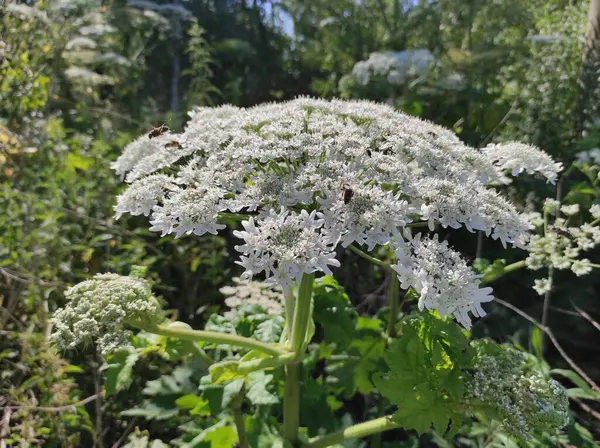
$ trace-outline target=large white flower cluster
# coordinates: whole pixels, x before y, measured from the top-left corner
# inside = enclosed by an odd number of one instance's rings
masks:
[[[262,105],[247,109],[228,106],[194,109],[185,131],[180,134],[145,135],[128,145],[112,167],[131,185],[117,199],[116,214],[149,215],[153,231],[174,235],[215,233],[224,228],[223,216],[236,212],[245,217],[242,230],[234,234],[245,242],[238,246],[246,280],[259,273],[264,274],[268,282],[286,288],[306,273],[320,271],[329,273],[330,266],[340,266],[335,256],[336,247],[354,243],[372,248],[400,240],[408,224],[423,221],[431,225],[482,231],[505,244],[522,246],[531,227],[527,220],[490,186],[503,178],[504,163],[500,164],[501,148],[494,148],[494,155],[466,146],[452,132],[428,122],[399,113],[389,106],[362,101],[333,101],[301,98],[283,103]],[[531,158],[535,152],[545,161],[547,157],[542,151],[530,148],[520,168],[509,145],[512,172],[536,172],[554,180],[558,165],[531,165]],[[423,299],[423,305],[440,306],[450,314],[461,314],[455,304],[444,304],[441,295],[437,302]],[[455,290],[470,291],[462,303],[481,296],[462,284]]]
[[[113,274],[98,274],[93,279],[82,282],[64,292],[68,304],[55,312],[51,321],[53,325],[52,340],[63,350],[71,349],[83,343],[96,342],[101,353],[113,352],[129,344],[130,333],[126,328],[126,324],[141,325],[149,325],[159,323],[163,317],[159,302],[152,294],[149,284],[145,280]]]
[[[490,343],[479,341],[475,346],[477,354],[474,370],[466,375],[467,382],[465,390],[467,394],[466,403],[473,413],[482,412],[501,421],[505,429],[521,439],[528,439],[535,433],[547,432],[552,435],[557,434],[559,430],[569,423],[569,405],[566,391],[559,383],[552,379],[547,379],[538,371],[530,368],[526,355],[513,349],[494,346]],[[493,353],[486,353],[489,349]]]

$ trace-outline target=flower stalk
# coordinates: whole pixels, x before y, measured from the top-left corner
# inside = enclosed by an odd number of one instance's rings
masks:
[[[245,395],[245,391],[243,387],[239,394],[232,400],[231,405],[233,417],[238,437],[238,443],[240,448],[250,448],[248,437],[245,427],[244,415],[242,411],[242,406]]]
[[[381,266],[387,268],[391,268],[390,264],[371,256],[357,247],[353,245],[349,245],[348,248],[353,252],[368,261],[376,265]]]
[[[186,340],[206,342],[218,344],[231,345],[252,350],[256,350],[270,355],[277,356],[288,353],[283,349],[276,346],[267,344],[257,340],[232,334],[172,327],[165,325],[154,325],[150,326],[136,325],[133,323],[134,326],[140,329],[154,334]]]
[[[291,335],[291,347],[295,355],[295,362],[286,364],[285,369],[285,384],[283,414],[284,419],[283,426],[283,433],[284,437],[290,444],[295,445],[298,440],[298,436],[300,408],[300,394],[301,362],[306,346],[306,339],[309,322],[311,318],[311,310],[312,290],[314,278],[314,274],[303,274],[298,292],[298,296],[296,300],[293,321],[291,325],[292,330]]]
[[[494,281],[513,271],[526,267],[525,259],[517,262],[510,264],[504,267],[502,271],[498,273],[494,273],[488,276],[484,276],[480,284],[486,284]]]
[[[304,446],[314,448],[323,448],[344,442],[351,439],[364,437],[400,427],[397,423],[391,420],[391,416],[385,416],[380,418],[379,418],[355,425],[349,427],[339,431],[326,435],[313,438]]]

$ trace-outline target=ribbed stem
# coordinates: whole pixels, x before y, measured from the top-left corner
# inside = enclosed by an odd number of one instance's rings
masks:
[[[312,295],[312,290],[314,278],[314,274],[304,274],[302,278],[298,293],[298,296],[295,305],[293,325],[292,324],[291,345],[292,351],[299,357],[301,357],[304,351],[306,344],[306,338],[307,330],[309,325]]]
[[[250,448],[248,437],[245,427],[245,422],[244,415],[242,411],[242,407],[243,401],[245,394],[244,388],[243,387],[239,394],[232,400],[231,405],[233,417],[237,432],[239,448]]]
[[[300,413],[300,383],[301,363],[292,363],[285,366],[285,376],[284,399],[283,416],[284,420],[283,427],[283,432],[284,438],[294,446],[295,446],[298,440],[298,432],[300,421],[299,415]]]
[[[283,412],[284,416],[283,429],[283,435],[287,442],[293,446],[297,445],[298,441],[298,431],[300,423],[300,395],[301,361],[305,351],[307,331],[311,317],[311,310],[312,290],[314,278],[314,274],[304,274],[300,284],[294,310],[291,337],[291,348],[295,355],[295,362],[286,364],[285,369],[285,383]]]

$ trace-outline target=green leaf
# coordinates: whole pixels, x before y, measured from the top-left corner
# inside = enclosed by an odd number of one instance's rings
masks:
[[[246,395],[252,404],[257,405],[270,405],[277,404],[279,401],[278,397],[268,391],[267,387],[271,382],[273,378],[273,375],[267,374],[263,371],[256,371],[249,374],[246,379],[247,387]]]
[[[67,155],[66,159],[66,163],[67,169],[74,171],[77,169],[84,171],[86,171],[91,167],[93,163],[93,158],[85,157],[81,155],[70,152]]]
[[[572,388],[567,390],[567,395],[571,398],[580,398],[584,399],[600,401],[600,394],[590,389],[586,390],[581,388]]]
[[[179,411],[177,407],[164,406],[154,401],[145,400],[140,406],[121,412],[120,415],[125,416],[133,416],[142,417],[148,420],[165,420],[177,415]]]
[[[223,362],[216,363],[210,366],[209,370],[212,383],[219,384],[234,380],[241,378],[244,378],[244,375],[239,373],[238,372],[239,361],[221,361]]]
[[[211,415],[209,401],[201,397],[192,394],[188,394],[184,396],[179,398],[175,402],[176,406],[182,409],[186,409],[190,410],[190,415],[207,416]]]
[[[74,365],[69,365],[63,369],[67,373],[84,373],[85,371],[85,370],[78,366]]]
[[[240,378],[232,381],[225,385],[223,391],[222,402],[221,404],[222,408],[227,408],[231,402],[240,392],[244,386],[245,382],[244,378]]]
[[[441,320],[430,314],[420,314],[419,317],[409,318],[402,323],[400,338],[391,344],[384,357],[389,368],[388,372],[374,374],[373,380],[380,393],[398,407],[398,411],[394,414],[394,418],[403,428],[415,430],[419,433],[427,432],[433,424],[439,433],[446,433],[450,420],[454,424],[450,431],[457,431],[456,425],[462,421],[462,400],[465,386],[461,370],[471,366],[472,358],[472,351],[466,348],[467,339],[453,322]]]
[[[282,316],[274,316],[272,319],[266,320],[258,325],[255,332],[254,331],[254,336],[259,340],[266,343],[274,343],[279,341],[283,328],[285,320]]]
[[[204,445],[198,445],[203,442],[207,442],[210,448],[233,448],[237,442],[237,434],[235,428],[231,426],[227,419],[223,419],[204,430],[190,441],[181,445],[184,448],[193,448]]]
[[[583,391],[595,395],[597,400],[600,400],[600,394],[594,391],[582,377],[575,372],[570,370],[562,369],[553,369],[549,372],[552,374],[556,374],[564,377],[568,379],[576,385]]]
[[[245,424],[248,435],[249,443],[252,448],[274,448],[276,447],[283,448],[283,443],[279,431],[279,425],[276,418],[271,414],[271,410],[267,408],[259,408],[257,412],[253,415],[249,415],[245,416]]]
[[[184,409],[192,409],[201,401],[200,397],[192,394],[188,394],[178,398],[175,402],[175,403],[179,408]]]
[[[323,342],[336,344],[338,350],[343,350],[349,345],[353,338],[356,324],[356,312],[347,295],[339,284],[330,276],[326,276],[316,280],[313,288],[314,304],[313,317],[315,321],[323,330]]]
[[[531,337],[531,342],[532,346],[535,356],[539,359],[543,359],[542,352],[542,341],[541,330],[537,327],[533,327]]]
[[[120,351],[110,356],[108,363],[105,375],[105,393],[107,397],[121,390],[128,388],[132,381],[132,376],[133,368],[139,358],[139,352],[135,351]]]

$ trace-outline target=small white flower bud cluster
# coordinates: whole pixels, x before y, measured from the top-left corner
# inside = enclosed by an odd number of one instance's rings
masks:
[[[529,439],[533,433],[542,432],[554,434],[568,424],[569,418],[568,412],[569,406],[566,390],[555,380],[546,378],[538,371],[531,369],[524,354],[513,349],[498,347],[493,354],[486,353],[485,346],[490,343],[480,343],[476,345],[477,357],[474,373],[467,375],[466,387],[467,395],[467,405],[473,413],[482,412],[502,422],[503,426],[514,435],[523,439]]]
[[[565,227],[566,221],[562,218],[554,218],[554,225],[549,225],[544,235],[535,235],[531,237],[528,247],[529,254],[525,262],[528,269],[535,270],[552,267],[558,270],[570,269],[576,276],[582,276],[592,272],[593,266],[588,258],[578,258],[582,252],[591,250],[600,243],[600,228],[587,223],[577,227]],[[533,288],[539,295],[543,295],[552,289],[551,279],[536,279]],[[581,207],[577,204],[560,206],[560,211],[567,216],[572,216],[579,213]],[[540,227],[544,225],[544,220],[540,213],[533,212],[526,215],[534,227]],[[544,210],[549,215],[557,213],[559,202],[549,198],[544,205]],[[590,213],[595,219],[595,213],[600,215],[600,206],[594,205],[590,208]]]
[[[244,230],[234,233],[245,242],[235,248],[243,254],[239,262],[245,269],[243,281],[263,272],[269,284],[277,284],[285,290],[304,274],[316,271],[330,273],[330,266],[340,266],[335,257],[335,248],[355,243],[372,248],[400,239],[406,224],[419,220],[452,228],[464,226],[471,231],[480,230],[503,243],[522,247],[532,226],[512,205],[490,187],[504,178],[503,170],[537,172],[553,180],[559,168],[541,151],[529,146],[520,166],[513,145],[498,146],[488,152],[466,146],[452,132],[430,123],[399,113],[389,106],[362,101],[334,101],[300,98],[289,102],[262,105],[247,109],[228,106],[194,109],[184,133],[143,136],[127,146],[113,167],[131,185],[117,200],[116,214],[150,215],[151,230],[174,235],[216,233],[225,227],[219,220],[223,213],[240,213],[253,216],[243,222]],[[455,304],[447,304],[450,315],[457,313]],[[502,158],[503,147],[510,155]]]
[[[243,305],[250,304],[261,306],[269,315],[282,315],[284,298],[281,288],[277,287],[270,288],[265,282],[244,282],[238,278],[233,278],[235,285],[222,287],[219,291],[226,296],[225,303],[231,310],[224,313],[225,318],[234,318],[237,309]]]
[[[392,267],[397,273],[402,287],[406,289],[410,287],[414,288],[420,295],[418,306],[421,311],[425,308],[431,310],[436,309],[441,316],[453,315],[461,325],[470,330],[471,325],[470,312],[477,316],[482,317],[487,315],[480,304],[493,300],[491,287],[479,288],[479,278],[460,256],[459,254],[451,249],[446,241],[439,242],[437,234],[433,239],[422,238],[419,234],[413,238],[409,238],[409,244],[400,240],[400,244],[394,243],[397,262]]]
[[[95,342],[100,352],[106,354],[128,345],[130,333],[125,327],[126,323],[149,325],[160,322],[163,318],[159,301],[153,296],[149,285],[145,280],[112,274],[98,274],[93,279],[82,282],[66,291],[65,296],[68,301],[64,308],[57,310],[52,317],[53,329],[52,339],[61,350],[71,349],[83,343]]]

